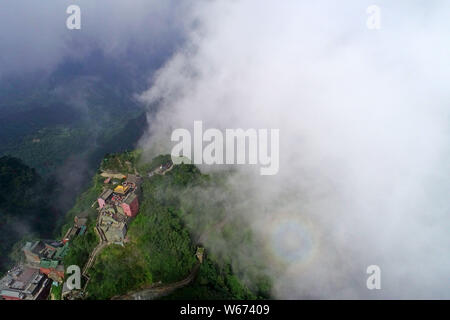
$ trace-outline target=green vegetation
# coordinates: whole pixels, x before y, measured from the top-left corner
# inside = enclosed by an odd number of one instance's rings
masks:
[[[122,153],[116,154],[106,154],[101,163],[100,169],[104,171],[108,171],[119,172],[124,174],[129,173],[135,173],[133,169],[137,167],[137,161],[142,151],[140,150],[133,151],[126,151]]]
[[[208,257],[203,261],[196,278],[192,284],[183,288],[177,290],[168,296],[161,298],[164,300],[170,300],[195,299],[201,300],[238,299],[256,299],[257,297],[252,291],[247,288],[237,276],[233,274],[232,268],[228,265],[225,267],[221,267],[210,258]]]
[[[48,75],[36,74],[28,74],[21,78],[0,79],[0,155],[9,155],[20,158],[25,164],[36,169],[43,177],[56,173],[71,157],[88,159],[90,167],[96,167],[106,152],[117,152],[132,148],[146,128],[145,112],[133,96],[145,82],[140,82],[135,74],[130,74],[129,66],[125,67],[114,60],[108,59],[98,53],[94,53],[82,63],[69,59],[61,64],[53,73]],[[143,76],[141,70],[138,76]]]
[[[52,285],[50,293],[50,296],[51,300],[61,300],[61,297],[63,284],[60,284],[56,285]]]
[[[136,142],[147,127],[146,112],[132,95],[140,90],[138,84],[146,83],[135,74],[130,74],[129,67],[125,67],[105,58],[99,53],[94,53],[83,62],[66,60],[51,75],[28,74],[24,77],[1,79],[0,88],[0,234],[0,274],[10,267],[14,260],[21,259],[20,247],[13,248],[14,243],[25,237],[30,238],[56,238],[54,231],[59,229],[64,213],[73,206],[76,196],[86,189],[87,184],[105,153],[122,151],[133,148]],[[80,213],[77,207],[72,213]],[[139,70],[139,75],[143,75],[143,70]]]
[[[4,271],[11,266],[13,260],[20,260],[21,256],[18,253],[19,249],[17,244],[13,249],[14,243],[25,237],[28,239],[39,234],[45,236],[49,236],[55,225],[52,215],[56,212],[51,206],[49,195],[52,191],[52,187],[37,174],[35,170],[30,168],[24,164],[18,159],[8,156],[0,157],[0,273]]]
[[[96,222],[97,211],[92,206],[96,201],[99,195],[102,191],[104,178],[97,174],[92,178],[91,187],[81,194],[78,198],[73,208],[66,214],[65,223],[61,229],[60,239],[73,224],[74,216],[82,214],[88,217],[87,229],[84,235],[79,237],[75,237],[70,243],[68,254],[64,258],[64,265],[74,265],[83,266],[87,261],[91,252],[97,244],[99,240],[97,235],[94,230]]]
[[[81,195],[77,197],[77,200],[74,206],[70,209],[66,215],[65,220],[66,224],[65,227],[67,228],[73,224],[74,217],[82,213],[96,220],[97,212],[93,205],[95,204],[99,195],[102,191],[104,186],[104,178],[97,173],[91,180],[90,187],[85,190]],[[64,232],[60,235],[63,236]]]
[[[0,154],[7,154],[21,159],[28,165],[36,169],[42,176],[49,176],[58,172],[56,170],[62,168],[70,158],[81,159],[88,162],[91,167],[96,166],[105,152],[113,152],[122,151],[133,146],[135,142],[143,132],[146,124],[144,112],[136,113],[128,114],[107,123],[93,124],[89,122],[81,122],[73,125],[61,124],[55,124],[51,126],[37,128],[33,131],[26,135],[21,136],[20,140],[16,137],[10,137],[10,144],[3,144],[0,148]],[[0,137],[2,137],[2,130],[0,130]]]
[[[95,299],[103,299],[128,292],[133,289],[156,282],[169,283],[179,281],[188,275],[196,263],[195,252],[195,247],[191,240],[189,232],[184,226],[180,213],[176,208],[162,205],[151,193],[159,186],[150,179],[146,179],[143,184],[139,215],[130,224],[128,235],[130,241],[123,247],[113,245],[104,250],[100,255],[91,272],[91,280],[88,287],[89,297]],[[102,163],[102,169],[115,170],[122,172],[128,168],[127,163],[137,164],[140,152],[132,152],[118,155],[108,155],[108,161]],[[157,167],[163,158],[159,157],[150,166]],[[200,176],[199,172],[191,168],[196,174]]]
[[[152,275],[148,267],[147,257],[143,256],[141,252],[134,246],[127,245],[123,247],[115,245],[111,245],[104,249],[97,259],[95,266],[90,272],[91,280],[87,289],[89,295],[88,299],[107,299],[121,293],[124,293],[131,289],[139,287],[141,285],[152,282]]]
[[[177,282],[186,278],[199,263],[194,253],[205,237],[214,242],[216,237],[223,239],[231,246],[251,246],[253,240],[250,232],[242,227],[243,223],[236,218],[225,220],[226,212],[222,197],[212,197],[211,192],[216,189],[217,194],[223,194],[225,189],[223,177],[203,175],[194,165],[186,164],[178,165],[165,175],[155,175],[149,178],[146,173],[170,160],[169,155],[155,157],[151,162],[143,163],[141,150],[107,155],[101,165],[101,169],[124,173],[137,171],[144,177],[139,214],[129,225],[127,236],[128,240],[124,246],[110,245],[101,251],[89,273],[91,279],[87,288],[87,299],[106,299],[131,292],[152,284],[159,283],[163,285]],[[251,290],[242,280],[244,276],[243,270],[235,269],[233,254],[215,253],[206,247],[206,254],[193,282],[187,286],[177,290],[162,299],[253,299],[269,297],[270,283],[267,278],[261,275],[256,262],[244,275],[251,280]],[[67,215],[68,225],[77,213],[88,211],[91,218],[87,233],[71,242],[69,253],[64,260],[65,265],[76,264],[82,267],[87,261],[89,254],[98,242],[94,229],[95,222],[94,215],[95,210],[90,207],[101,192],[104,179],[98,174],[93,178],[91,188],[79,197],[75,206]]]
[[[89,224],[86,232],[83,236],[75,237],[70,243],[69,249],[67,255],[64,257],[63,262],[65,266],[76,265],[80,266],[80,268],[86,263],[88,259],[90,254],[97,244],[99,240],[94,230],[95,226],[95,219]]]

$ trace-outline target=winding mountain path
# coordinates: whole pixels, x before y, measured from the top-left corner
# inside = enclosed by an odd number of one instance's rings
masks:
[[[83,290],[84,293],[90,280],[90,276],[88,274],[89,269],[91,268],[94,263],[97,256],[102,250],[102,249],[108,245],[108,243],[104,234],[102,230],[97,225],[95,228],[100,238],[100,241],[98,245],[94,248],[90,255],[88,260],[83,269],[82,276],[86,279],[85,284]]]
[[[186,278],[177,282],[172,283],[164,285],[159,283],[151,285],[141,289],[129,293],[125,295],[113,297],[111,300],[152,300],[169,294],[174,291],[178,289],[186,286],[192,282],[195,278],[198,272],[200,267],[203,260],[203,251],[199,254],[198,250],[196,255],[199,260]]]

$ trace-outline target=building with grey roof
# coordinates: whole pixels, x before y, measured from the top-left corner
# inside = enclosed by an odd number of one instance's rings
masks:
[[[0,296],[6,300],[32,300],[45,299],[48,295],[52,281],[38,271],[39,269],[27,267],[22,265],[18,265],[9,271],[0,281]]]

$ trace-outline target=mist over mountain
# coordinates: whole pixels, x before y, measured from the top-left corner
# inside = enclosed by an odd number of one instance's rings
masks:
[[[80,30],[70,30],[66,28],[67,8],[72,1],[7,1],[0,11],[0,49],[2,53],[0,61],[0,155],[10,155],[19,158],[45,177],[54,177],[70,200],[62,196],[63,210],[68,210],[75,197],[93,173],[105,153],[132,149],[147,125],[142,105],[134,96],[147,87],[155,70],[159,69],[182,40],[177,16],[184,5],[168,1],[163,3],[156,1],[134,1],[132,7],[121,1],[77,1],[82,10],[82,26]]]
[[[378,1],[382,21],[380,30],[370,30],[366,24],[369,1],[319,2],[285,1],[245,1],[239,2],[214,1],[196,3],[187,17],[196,23],[186,30],[187,42],[158,73],[154,83],[140,98],[150,103],[162,101],[158,114],[149,117],[153,125],[140,143],[146,148],[170,153],[171,133],[175,128],[185,128],[192,132],[194,120],[202,120],[204,128],[231,129],[280,129],[280,170],[276,176],[261,176],[254,166],[236,166],[237,173],[229,178],[229,186],[243,195],[243,202],[228,203],[228,214],[242,216],[263,241],[263,245],[251,249],[273,253],[264,259],[275,284],[273,295],[278,298],[449,298],[450,242],[449,230],[450,151],[448,83],[450,79],[448,2],[442,1],[427,3],[416,1]],[[382,275],[381,290],[368,290],[366,268],[371,265],[379,265]],[[209,251],[234,252],[244,249],[205,243]],[[202,166],[205,171],[223,170],[223,166]],[[240,264],[250,263],[242,256]]]
[[[234,257],[232,268],[251,286],[252,279],[269,276],[274,284],[270,296],[284,299],[345,298],[449,298],[450,244],[449,221],[450,161],[449,102],[450,4],[446,1],[377,1],[381,14],[381,29],[367,29],[369,1],[238,1],[76,0],[82,15],[81,30],[66,29],[67,8],[73,1],[4,1],[0,6],[0,149],[3,189],[15,195],[3,198],[0,213],[3,253],[10,250],[14,241],[27,232],[48,237],[64,212],[70,208],[106,154],[141,147],[149,162],[154,155],[171,153],[171,133],[178,128],[192,129],[194,121],[201,120],[205,128],[230,129],[280,129],[280,170],[275,176],[261,176],[255,166],[199,166],[203,173],[229,170],[221,189],[190,189],[177,198],[177,206],[192,208],[207,199],[221,205],[220,218],[217,212],[206,210],[202,218],[221,221],[214,235],[200,233],[202,222],[196,220],[187,237],[197,237],[214,257]],[[233,217],[253,232],[253,247],[226,242],[226,220],[221,215]],[[382,272],[382,290],[367,290],[367,266],[378,265]],[[33,199],[46,199],[25,209],[15,210],[22,190]],[[50,218],[51,224],[40,224]]]
[[[134,96],[149,85],[153,72],[161,66],[183,40],[175,18],[178,6],[168,1],[163,3],[156,1],[135,1],[132,7],[121,1],[77,1],[82,10],[82,29],[70,30],[66,28],[67,8],[73,1],[6,1],[0,5],[0,156],[11,156],[35,173],[46,187],[36,189],[40,196],[51,200],[52,211],[36,206],[24,213],[14,212],[11,208],[0,211],[3,239],[1,255],[6,258],[13,243],[28,232],[39,237],[51,237],[57,225],[62,221],[65,212],[72,207],[77,196],[84,190],[105,154],[133,149],[148,125],[144,107]],[[26,196],[17,189],[8,189],[19,194],[13,197]],[[37,226],[35,219],[38,215],[44,224]],[[29,231],[16,232],[18,228]]]
[[[76,5],[81,8],[81,30],[69,30],[66,26],[66,21],[69,16],[66,12],[67,8],[75,3],[70,0],[37,2],[31,0],[5,1],[0,12],[1,44],[2,54],[0,60],[0,76],[17,75],[38,71],[48,74],[68,58],[82,59],[98,49],[110,58],[116,58],[120,64],[145,72],[136,66],[145,61],[145,64],[157,64],[168,50],[179,44],[183,34],[179,32],[184,21],[178,17],[189,2],[145,0],[134,0],[130,3],[118,0],[102,0],[93,2],[86,0],[76,1]],[[127,55],[134,52],[139,54],[140,59],[135,55]]]

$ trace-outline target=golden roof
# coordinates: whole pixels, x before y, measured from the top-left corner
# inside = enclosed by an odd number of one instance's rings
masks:
[[[124,187],[123,185],[118,185],[114,190],[115,193],[124,194],[129,190],[130,186],[128,186],[128,185]]]

